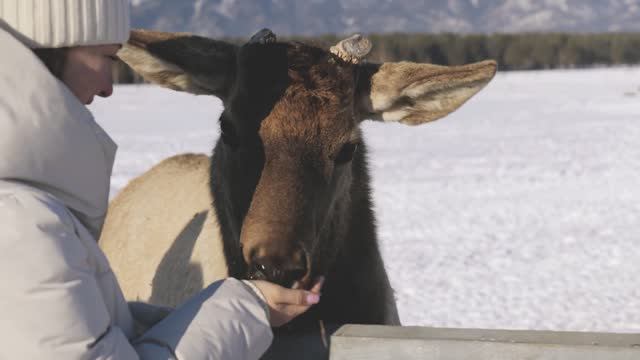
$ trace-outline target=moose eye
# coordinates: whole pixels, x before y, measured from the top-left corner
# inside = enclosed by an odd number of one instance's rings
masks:
[[[223,142],[227,145],[233,147],[237,147],[238,143],[237,135],[235,129],[232,124],[228,121],[221,119],[220,123],[221,129],[221,137]]]
[[[334,160],[336,164],[343,164],[348,162],[352,160],[355,153],[357,151],[358,145],[357,143],[346,143],[341,149]]]

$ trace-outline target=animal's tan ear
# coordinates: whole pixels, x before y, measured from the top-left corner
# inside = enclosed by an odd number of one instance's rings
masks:
[[[129,40],[119,52],[118,56],[134,70],[150,82],[176,90],[199,94],[215,95],[223,99],[228,95],[235,75],[236,58],[237,46],[224,42],[185,33],[171,33],[143,30],[133,30]]]
[[[492,79],[496,72],[497,66],[495,62],[490,60],[463,66],[455,66],[451,67],[407,62],[376,64],[364,64],[360,65],[356,98],[359,115],[364,119],[370,119],[388,122],[400,122],[405,124],[414,125],[436,120],[445,116],[458,108],[479,91]]]

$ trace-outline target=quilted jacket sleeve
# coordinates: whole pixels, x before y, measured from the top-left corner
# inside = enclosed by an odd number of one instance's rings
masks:
[[[58,204],[29,194],[0,193],[0,299],[0,339],[0,359],[181,359],[257,359],[267,350],[273,337],[264,303],[248,285],[233,278],[217,282],[202,291],[136,339],[129,339],[127,330],[117,327],[111,318],[104,298],[113,294],[104,294],[97,281],[87,249],[77,237],[73,227],[64,217],[65,209]]]
[[[78,238],[63,206],[38,193],[19,191],[0,192],[0,301],[0,317],[1,359],[139,359],[123,330],[113,325],[94,271],[90,265],[89,251]]]

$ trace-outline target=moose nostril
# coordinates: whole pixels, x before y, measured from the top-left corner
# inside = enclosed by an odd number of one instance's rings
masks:
[[[309,255],[305,250],[303,246],[297,246],[286,253],[286,255],[275,256],[271,255],[263,248],[255,247],[251,249],[244,249],[245,256],[250,259],[247,263],[247,271],[245,275],[247,279],[254,280],[266,280],[280,285],[286,287],[291,287],[297,281],[304,281],[310,271]]]
[[[248,273],[247,278],[251,280],[265,280],[284,286],[286,286],[283,275],[284,273],[279,267],[275,266],[271,266],[267,265],[260,261],[256,261],[255,263],[251,265]]]
[[[248,279],[253,280],[269,280],[267,267],[263,264],[259,263],[254,263],[249,269],[247,276]]]
[[[249,270],[246,277],[251,280],[266,280],[280,285],[284,287],[291,287],[295,281],[301,280],[306,275],[306,268],[297,267],[295,268],[285,269],[279,266],[271,265],[267,265],[264,260],[262,261],[259,260],[250,265]]]

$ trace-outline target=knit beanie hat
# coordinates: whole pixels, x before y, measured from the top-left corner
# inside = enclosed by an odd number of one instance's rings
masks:
[[[129,11],[129,0],[0,0],[0,28],[7,30],[28,46],[34,48],[50,48],[87,45],[120,44],[126,42],[129,37],[130,26]]]

